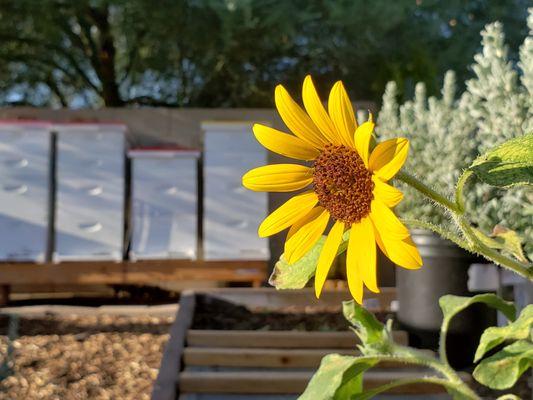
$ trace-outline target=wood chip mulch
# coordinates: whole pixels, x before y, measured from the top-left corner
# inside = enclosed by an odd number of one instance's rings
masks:
[[[173,317],[123,316],[97,315],[99,316],[74,316],[64,317],[52,316],[40,318],[21,318],[18,322],[17,338],[11,343],[12,354],[8,355],[8,347],[7,328],[9,321],[7,317],[0,317],[0,400],[75,400],[88,399],[103,400],[107,399],[138,400],[149,399],[153,383],[158,373],[158,369]]]

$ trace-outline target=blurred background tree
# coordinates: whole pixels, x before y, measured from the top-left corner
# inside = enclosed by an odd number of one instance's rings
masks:
[[[408,98],[412,95],[415,82],[424,82],[429,95],[437,93],[441,84],[440,78],[448,68],[457,71],[459,82],[463,82],[472,73],[466,68],[480,44],[479,32],[487,22],[498,20],[504,24],[510,49],[516,49],[527,33],[526,19],[529,0],[451,0],[446,2],[423,0],[374,1],[354,0],[158,0],[1,0],[0,5],[0,104],[64,107],[116,107],[136,105],[206,107],[271,107],[273,87],[280,81],[299,93],[302,76],[311,72],[323,88],[340,78],[344,80],[353,98],[379,101],[387,81],[394,80],[400,83],[399,92]],[[511,61],[517,59],[517,54],[510,54]]]

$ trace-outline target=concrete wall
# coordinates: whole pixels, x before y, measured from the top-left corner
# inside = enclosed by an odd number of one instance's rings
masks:
[[[239,121],[268,122],[275,128],[286,131],[286,128],[274,109],[202,109],[142,108],[136,109],[114,108],[106,108],[94,110],[42,109],[28,107],[0,108],[0,119],[21,120],[19,119],[33,120],[37,119],[55,122],[120,122],[126,124],[129,129],[128,140],[130,147],[147,146],[156,146],[168,144],[175,144],[193,148],[202,149],[203,139],[200,126],[202,121]],[[285,234],[281,233],[271,238],[270,243],[273,264],[282,252]],[[273,210],[290,197],[290,194],[276,194],[270,194],[269,201],[269,209]],[[269,161],[273,163],[288,162],[293,162],[282,156],[270,152]],[[374,111],[374,103],[360,102],[354,105],[360,109]]]

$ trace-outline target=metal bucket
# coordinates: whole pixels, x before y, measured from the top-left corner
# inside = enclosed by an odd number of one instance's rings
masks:
[[[411,343],[417,347],[437,349],[440,327],[442,320],[442,312],[439,306],[439,298],[444,295],[449,294],[465,296],[471,295],[468,290],[468,268],[476,257],[447,240],[443,239],[431,232],[422,230],[412,230],[412,237],[423,259],[423,267],[418,270],[408,270],[398,267],[396,276],[397,282],[399,306],[398,319],[401,324],[410,334]],[[450,327],[447,340],[450,360],[456,366],[461,367],[472,363],[472,357],[482,331],[495,317],[495,313],[487,312],[486,308],[473,306],[454,317]]]

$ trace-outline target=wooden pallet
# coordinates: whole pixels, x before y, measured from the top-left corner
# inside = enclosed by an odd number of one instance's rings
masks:
[[[358,341],[353,332],[249,331],[197,330],[190,329],[194,314],[197,293],[187,293],[182,296],[180,306],[162,362],[158,378],[154,386],[152,400],[190,400],[273,399],[294,400],[303,391],[325,355],[332,353],[347,355],[357,355],[356,345]],[[426,369],[415,368],[391,362],[381,364],[364,375],[365,388],[377,387],[396,379],[420,377],[427,373]],[[418,384],[395,388],[391,393],[404,396],[421,395],[426,397],[444,393],[441,387],[430,384]],[[408,336],[404,331],[395,331],[394,336],[397,343],[407,344]],[[271,290],[269,296],[279,292],[282,298],[284,293]],[[300,296],[305,297],[308,293],[304,290]],[[389,301],[391,293],[386,291]]]

